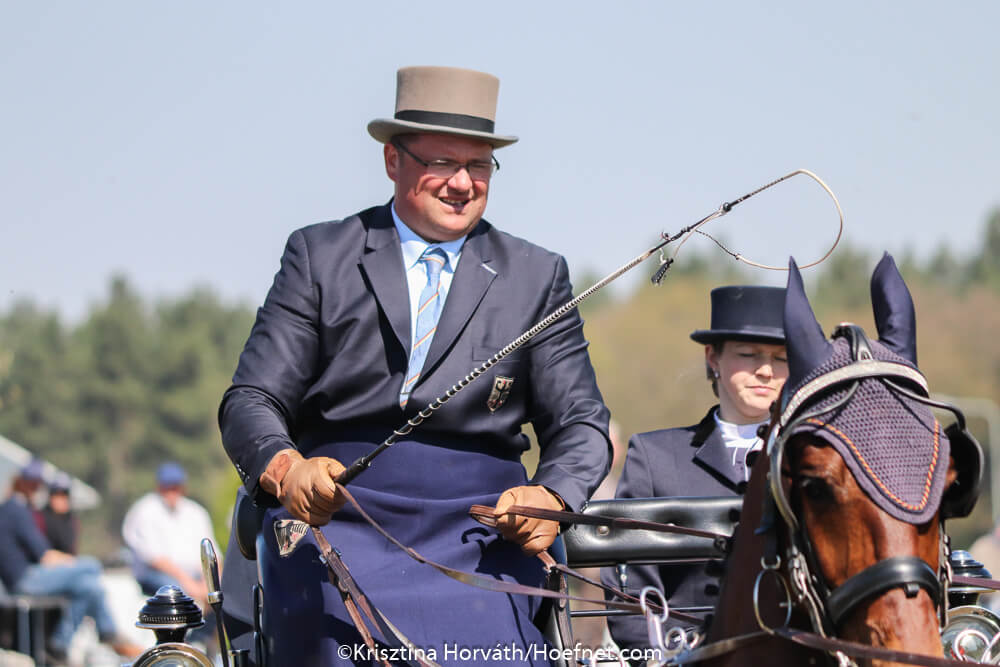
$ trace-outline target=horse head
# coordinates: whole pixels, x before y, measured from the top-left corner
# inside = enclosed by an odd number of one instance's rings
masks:
[[[758,620],[783,597],[793,600],[816,633],[869,645],[941,656],[940,627],[946,604],[948,546],[942,520],[968,514],[976,499],[982,467],[982,450],[965,430],[961,411],[930,399],[927,384],[916,363],[916,327],[912,299],[891,257],[885,254],[872,275],[871,292],[878,339],[871,341],[860,327],[842,323],[828,340],[813,314],[794,260],[790,265],[784,317],[790,372],[772,420],[766,453],[756,461],[718,610],[741,599],[753,599]],[[748,549],[762,555],[751,596],[746,583]],[[934,416],[931,406],[953,411],[958,423],[945,430]],[[767,569],[785,591],[760,593]],[[743,564],[742,583],[734,581],[735,560]],[[709,641],[724,631],[713,626]],[[873,660],[870,665],[895,664]]]

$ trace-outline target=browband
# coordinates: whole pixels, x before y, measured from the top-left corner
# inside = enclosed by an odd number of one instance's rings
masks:
[[[784,407],[778,422],[778,430],[786,428],[791,418],[804,403],[819,393],[834,385],[847,381],[875,377],[897,377],[916,383],[924,392],[926,396],[929,392],[926,380],[922,373],[904,364],[874,360],[859,360],[841,368],[822,374],[804,385],[793,395]]]

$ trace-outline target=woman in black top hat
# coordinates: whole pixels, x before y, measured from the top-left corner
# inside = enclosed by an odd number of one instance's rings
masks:
[[[783,325],[784,288],[728,285],[711,291],[711,329],[694,331],[690,338],[704,345],[706,372],[718,401],[697,425],[636,434],[631,438],[623,471],[616,492],[616,498],[639,498],[685,496],[741,496],[750,475],[746,455],[763,445],[756,432],[768,419],[770,405],[777,400],[788,372]],[[707,573],[705,565],[642,565],[624,569],[603,568],[602,580],[638,596],[642,588],[650,585],[663,590],[672,607],[714,607],[718,593],[718,576]],[[621,649],[643,648],[650,646],[645,621],[641,616],[613,616],[608,619],[609,632]]]

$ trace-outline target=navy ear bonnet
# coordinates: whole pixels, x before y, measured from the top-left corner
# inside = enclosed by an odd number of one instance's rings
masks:
[[[784,315],[790,373],[783,390],[781,425],[785,440],[795,434],[807,434],[820,438],[839,452],[863,490],[882,509],[895,518],[913,524],[922,524],[936,515],[944,493],[951,449],[949,439],[928,405],[910,396],[928,397],[926,381],[916,365],[916,333],[913,301],[890,255],[885,254],[874,271],[871,285],[873,309],[880,340],[872,341],[855,325],[840,325],[831,340],[826,339],[807,300],[796,264],[791,261]]]

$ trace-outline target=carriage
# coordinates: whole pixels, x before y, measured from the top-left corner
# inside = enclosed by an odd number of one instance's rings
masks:
[[[724,558],[725,545],[708,535],[712,533],[732,534],[738,522],[742,499],[728,497],[599,500],[589,504],[582,512],[595,522],[577,524],[565,532],[553,552],[564,555],[568,568],[612,567],[623,568],[636,564],[676,564],[707,563]],[[947,624],[940,634],[945,655],[955,659],[1000,664],[1000,617],[978,603],[980,594],[990,591],[990,573],[965,551],[952,551],[949,563],[955,579],[962,582],[948,590]],[[161,590],[141,609],[137,625],[154,630],[158,642],[133,663],[133,667],[176,665],[204,667],[215,664],[200,648],[184,642],[187,631],[203,624],[201,612],[179,589]],[[554,600],[537,622],[544,624],[556,664],[567,667],[578,664],[621,665],[624,655],[602,648],[579,648],[573,637],[573,620],[614,613],[600,610],[572,609],[564,600]],[[686,649],[699,646],[698,638],[664,628],[662,612],[648,611],[652,629],[650,643],[656,650],[654,661],[665,663]],[[201,545],[206,581],[215,583],[209,599],[221,602],[221,593],[218,589],[218,568],[210,540]],[[267,654],[264,616],[257,614],[253,663],[260,665],[281,664]],[[689,527],[693,532],[704,531],[705,535],[615,527],[613,522],[620,520]],[[226,662],[234,667],[246,667],[250,657],[246,650],[230,650]],[[553,590],[566,590],[565,574],[556,574],[550,582]],[[225,634],[219,630],[219,647],[227,646]],[[253,517],[244,516],[244,529]],[[262,591],[257,590],[254,597],[260,602]]]

